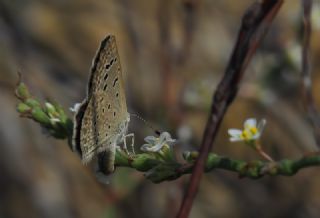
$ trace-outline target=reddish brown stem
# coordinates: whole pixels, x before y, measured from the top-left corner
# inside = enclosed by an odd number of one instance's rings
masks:
[[[211,107],[211,112],[207,122],[200,150],[200,153],[193,170],[190,182],[177,217],[182,218],[188,217],[203,173],[204,165],[210,151],[221,122],[228,107],[233,100],[237,93],[240,80],[242,80],[243,72],[269,26],[283,3],[283,0],[265,0],[263,1],[257,1],[251,5],[243,16],[242,23],[238,36],[236,44],[229,62],[226,69],[224,76],[219,84],[215,93],[214,92],[213,101]]]

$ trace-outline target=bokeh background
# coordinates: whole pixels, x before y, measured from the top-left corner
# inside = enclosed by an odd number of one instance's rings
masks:
[[[252,1],[210,0],[195,1],[179,0],[98,0],[94,1],[48,0],[0,0],[0,7],[0,177],[0,217],[175,217],[189,177],[185,176],[175,181],[155,184],[145,180],[142,174],[129,169],[117,169],[108,185],[99,183],[89,167],[82,166],[76,155],[68,149],[67,142],[48,137],[35,122],[19,117],[15,109],[16,101],[13,92],[18,70],[35,96],[43,100],[49,99],[59,102],[66,110],[84,98],[90,65],[101,40],[108,34],[116,35],[126,85],[127,97],[130,112],[139,114],[160,130],[167,130],[180,141],[176,146],[177,154],[184,150],[194,150],[200,144],[209,109],[212,94],[223,73],[232,50],[244,11]],[[303,107],[300,86],[301,1],[285,2],[260,48],[248,68],[238,96],[227,112],[215,143],[213,152],[239,159],[252,160],[259,158],[252,150],[240,143],[233,144],[228,141],[227,128],[241,128],[244,120],[250,117],[267,118],[267,126],[262,138],[263,147],[275,159],[298,158],[307,152],[317,150],[310,125]],[[291,177],[266,177],[258,180],[240,179],[234,173],[218,170],[205,174],[190,217],[320,217],[320,174],[318,168],[308,168]],[[312,65],[315,100],[320,109],[320,61],[320,6],[318,0],[313,7]],[[133,119],[130,125],[130,131],[136,133],[137,149],[143,142],[143,137],[153,133],[138,120]]]

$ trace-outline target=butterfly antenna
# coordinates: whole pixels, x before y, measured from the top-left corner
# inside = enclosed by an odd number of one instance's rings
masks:
[[[137,114],[133,114],[135,113],[131,114],[130,112],[130,115],[134,116],[144,122],[146,126],[147,126],[154,131],[154,133],[158,135],[159,137],[161,133],[161,131],[157,129],[156,129],[148,122],[143,118]]]

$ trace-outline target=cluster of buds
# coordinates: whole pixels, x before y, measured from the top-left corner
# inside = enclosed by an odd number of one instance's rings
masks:
[[[62,139],[70,137],[70,131],[72,131],[72,121],[69,119],[60,105],[47,102],[43,105],[39,101],[32,97],[28,89],[25,84],[20,81],[16,87],[15,94],[20,101],[17,106],[17,110],[20,114],[21,117],[26,117],[32,119],[37,122],[51,135],[57,138],[61,138]]]

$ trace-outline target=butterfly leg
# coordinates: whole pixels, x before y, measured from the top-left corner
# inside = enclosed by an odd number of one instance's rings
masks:
[[[126,141],[126,136],[124,136],[123,145],[123,150],[127,153],[125,154],[129,155],[129,152],[127,148]]]
[[[128,134],[124,136],[124,149],[125,149],[127,153],[129,153],[127,147],[126,142],[126,138],[131,137],[132,137],[131,144],[130,146],[132,150],[132,153],[135,154],[134,147],[134,133],[129,133],[131,134]]]

